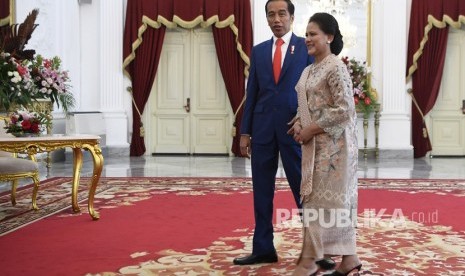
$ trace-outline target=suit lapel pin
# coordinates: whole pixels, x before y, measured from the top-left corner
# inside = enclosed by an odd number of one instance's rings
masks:
[[[294,52],[295,46],[293,45],[291,45],[291,52],[289,53],[294,54]]]

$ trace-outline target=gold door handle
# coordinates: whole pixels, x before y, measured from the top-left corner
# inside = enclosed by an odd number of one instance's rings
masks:
[[[188,114],[190,111],[190,98],[187,98],[187,102],[185,106],[184,104],[184,108]]]

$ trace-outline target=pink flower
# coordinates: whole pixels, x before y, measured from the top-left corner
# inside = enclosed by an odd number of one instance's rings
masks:
[[[18,64],[17,66],[17,70],[21,77],[22,76],[23,76],[27,74],[28,73],[28,69],[27,68],[22,66]]]
[[[364,101],[366,105],[370,105],[371,103],[371,99],[368,97],[367,96],[364,100]]]
[[[52,64],[52,63],[50,59],[44,59],[43,64],[45,68],[50,68]]]

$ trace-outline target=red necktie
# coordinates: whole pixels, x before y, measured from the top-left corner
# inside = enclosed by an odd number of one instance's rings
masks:
[[[281,64],[282,56],[281,47],[284,43],[283,39],[279,38],[278,38],[275,43],[276,43],[276,47],[273,60],[273,71],[275,82],[278,83],[279,78],[281,70]]]

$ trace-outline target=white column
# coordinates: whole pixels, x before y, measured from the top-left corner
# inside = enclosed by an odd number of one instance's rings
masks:
[[[62,68],[69,71],[69,74],[71,82],[71,87],[70,89],[73,94],[76,101],[76,109],[80,104],[81,82],[80,44],[81,42],[80,36],[75,34],[80,34],[80,27],[79,6],[77,1],[60,1],[58,5],[60,9],[58,13],[60,16],[59,21],[55,22],[60,30],[60,34],[58,37],[60,40],[58,44],[60,50],[58,55],[62,58]]]
[[[99,26],[100,30],[99,34],[100,70],[99,74],[100,82],[100,100],[101,110],[104,114],[106,130],[106,142],[109,149],[114,148],[128,148],[128,120],[124,106],[124,95],[126,92],[124,86],[124,79],[122,69],[123,32],[124,18],[123,10],[124,4],[123,0],[114,0],[110,1],[97,1],[94,3],[99,5],[99,17],[100,15]]]
[[[380,122],[379,147],[381,151],[380,156],[389,158],[392,157],[413,157],[413,151],[411,143],[411,137],[410,100],[407,91],[405,82],[408,22],[407,18],[407,0],[391,0],[387,1],[373,1],[373,27],[372,31],[373,47],[372,57],[373,79],[372,86],[378,90],[382,107]],[[397,16],[393,19],[393,15],[406,15],[406,16]]]
[[[41,55],[46,58],[51,58],[57,55],[62,60],[61,69],[69,71],[70,81],[70,91],[74,96],[76,100],[76,108],[80,106],[81,78],[80,73],[81,68],[80,61],[80,36],[75,34],[80,33],[79,19],[79,9],[77,1],[61,1],[57,2],[53,0],[16,0],[16,15],[17,23],[22,23],[28,14],[34,9],[39,9],[39,13],[35,23],[38,24],[26,46],[26,49],[34,49],[37,55]],[[53,133],[65,133],[65,116],[62,111],[57,109],[56,105],[53,114]]]

